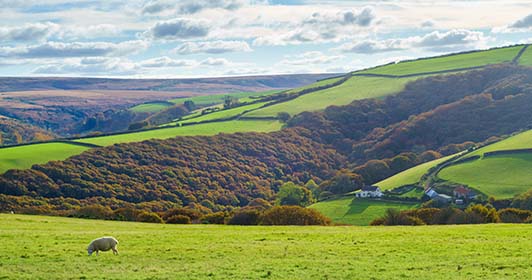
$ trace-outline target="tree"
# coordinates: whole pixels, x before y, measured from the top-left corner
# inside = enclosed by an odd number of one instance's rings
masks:
[[[304,187],[296,185],[292,182],[287,182],[281,186],[277,195],[277,199],[276,201],[277,205],[290,205],[305,206],[309,205],[315,201],[310,191]]]
[[[187,110],[192,111],[196,109],[196,107],[195,103],[191,100],[186,100],[183,104]]]
[[[279,112],[277,115],[277,117],[281,122],[286,123],[291,117],[289,113],[285,112]]]
[[[237,98],[228,95],[224,97],[224,109],[226,109],[234,107],[238,105],[238,103],[239,103]]]
[[[345,169],[341,169],[343,170],[338,171],[332,179],[325,181],[319,186],[322,191],[328,191],[334,194],[342,194],[356,190],[360,188],[363,184],[363,180],[361,176],[355,173],[353,173]]]

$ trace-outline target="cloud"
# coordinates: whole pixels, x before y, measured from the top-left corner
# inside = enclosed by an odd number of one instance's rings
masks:
[[[264,36],[258,36],[253,42],[254,46],[273,45],[280,46],[292,44],[310,43],[311,42],[317,43],[334,42],[350,37],[362,30],[369,30],[374,24],[377,18],[373,8],[369,7],[365,7],[358,10],[346,10],[338,12],[315,12],[312,15],[289,27],[287,31],[277,30],[272,34]],[[280,28],[284,26],[279,23]]]
[[[152,68],[173,67],[182,67],[193,66],[197,64],[198,63],[194,60],[180,60],[172,59],[166,56],[155,58],[145,60],[140,62],[139,65],[143,67]]]
[[[523,29],[527,29],[532,27],[532,14],[529,14],[529,15],[523,18],[518,20],[509,26],[511,28]]]
[[[95,76],[105,75],[136,75],[141,69],[138,64],[121,58],[107,58],[99,57],[97,58],[81,59],[74,61],[67,62],[56,64],[46,65],[40,66],[33,70],[33,73],[38,74],[65,74],[70,75],[79,74]]]
[[[307,52],[299,55],[293,56],[289,56],[285,59],[280,61],[279,64],[286,65],[306,65],[325,64],[329,64],[343,58],[343,56],[331,56],[325,55],[321,52],[317,51]]]
[[[496,27],[492,29],[492,32],[497,33],[508,33],[521,32],[525,32],[531,30],[532,30],[532,14],[529,14],[529,15],[514,22],[508,25],[504,26]]]
[[[39,58],[56,58],[79,57],[90,57],[113,56],[122,56],[137,52],[146,49],[149,45],[144,41],[137,40],[135,41],[127,41],[119,43],[97,42],[75,42],[71,43],[53,42],[49,42],[37,45],[18,47],[0,47],[0,57],[13,57],[34,59]]]
[[[209,32],[210,28],[206,22],[204,21],[180,18],[167,21],[162,21],[157,23],[153,26],[145,34],[149,37],[155,39],[177,40],[184,39],[188,39],[202,37],[206,36]]]
[[[155,0],[147,3],[143,6],[142,11],[143,14],[158,14],[166,11],[171,10],[176,13],[181,14],[192,14],[197,13],[203,10],[210,9],[216,9],[216,8],[228,10],[235,10],[243,6],[246,2],[242,0],[182,0],[178,1],[162,0]]]
[[[435,31],[422,36],[416,36],[398,39],[390,39],[378,41],[374,40],[365,40],[357,42],[343,44],[334,50],[336,50],[347,53],[359,53],[370,54],[374,53],[396,51],[414,48],[421,48],[436,51],[451,49],[455,47],[476,46],[483,44],[490,39],[481,32],[462,29],[456,29],[445,32]]]
[[[209,66],[228,66],[232,64],[230,61],[224,58],[214,58],[210,57],[200,62],[200,65]]]
[[[6,27],[0,27],[0,42],[18,41],[22,42],[31,41],[37,41],[45,39],[51,35],[59,30],[59,25],[49,22],[39,23],[26,24],[22,26]]]
[[[179,54],[184,55],[199,53],[219,54],[223,53],[234,52],[249,52],[253,50],[250,47],[247,42],[243,41],[225,41],[217,40],[219,41],[197,42],[187,42],[174,49],[173,51]]]

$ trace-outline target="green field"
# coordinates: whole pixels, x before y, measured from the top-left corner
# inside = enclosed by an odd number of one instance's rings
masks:
[[[473,152],[466,155],[466,157],[477,155],[482,156],[484,153],[494,151],[504,150],[521,149],[532,148],[532,129],[515,135],[498,142],[489,145],[481,148]]]
[[[384,96],[399,92],[403,89],[407,82],[414,80],[417,78],[399,79],[382,78],[368,77],[352,77],[341,85],[331,88],[306,94],[292,100],[274,105],[245,114],[245,116],[258,117],[276,116],[280,112],[286,112],[293,116],[294,115],[306,111],[315,111],[324,109],[329,106],[335,105],[339,106],[349,104],[355,100],[370,98],[375,98]]]
[[[369,70],[358,72],[356,73],[367,73],[393,75],[404,75],[447,70],[470,67],[481,66],[506,62],[511,62],[514,57],[518,54],[519,50],[523,48],[523,46],[517,46],[513,47],[510,47],[477,52],[427,59],[423,59],[415,61],[410,61],[378,67]]]
[[[418,183],[422,176],[427,173],[429,169],[451,158],[456,155],[452,155],[421,164],[406,170],[373,185],[379,186],[383,190],[388,190],[396,188],[401,186],[413,184]]]
[[[450,181],[465,184],[480,191],[489,196],[493,196],[499,199],[506,198],[510,198],[517,194],[523,193],[532,188],[532,154],[528,153],[503,155],[492,156],[469,162],[453,165],[443,169],[438,174],[439,178]]]
[[[524,52],[519,61],[519,64],[522,65],[528,66],[532,66],[532,46],[529,46],[525,52]]]
[[[102,146],[106,146],[118,143],[137,142],[152,139],[166,139],[178,136],[214,135],[221,133],[252,132],[268,132],[280,130],[283,125],[277,121],[268,121],[254,120],[252,121],[231,121],[210,123],[178,127],[160,128],[160,129],[123,134],[89,138],[84,138],[76,140],[78,142],[94,144]]]
[[[319,81],[316,82],[309,85],[293,89],[287,91],[287,93],[296,93],[307,89],[319,87],[327,85],[332,84],[342,79],[344,77],[338,77],[336,78],[332,78]]]
[[[152,113],[161,111],[171,106],[172,106],[172,104],[167,102],[150,102],[152,103],[147,103],[138,105],[131,108],[128,110],[138,113]]]
[[[63,160],[71,156],[76,155],[81,153],[89,148],[82,146],[64,143],[46,143],[42,144],[29,145],[7,148],[0,148],[0,174],[10,169],[29,169],[32,165],[45,163],[52,160]]]
[[[236,116],[242,114],[243,112],[256,109],[266,104],[268,102],[261,102],[237,107],[225,110],[222,110],[207,114],[203,115],[196,115],[196,117],[188,118],[184,121],[178,121],[166,124],[163,126],[170,125],[174,125],[178,123],[184,124],[187,123],[200,122],[219,119],[224,119]]]
[[[258,92],[241,92],[235,93],[219,94],[200,96],[173,99],[167,101],[177,104],[182,104],[186,101],[189,100],[193,101],[196,105],[205,106],[223,103],[226,96],[230,96],[238,99],[242,102],[248,102],[255,99],[250,98],[253,97],[257,97],[275,94],[276,93],[281,92],[281,90],[268,90],[270,91]]]
[[[319,202],[309,207],[317,210],[326,216],[330,218],[336,223],[356,225],[362,226],[367,225],[373,220],[383,216],[387,208],[394,208],[404,210],[417,207],[417,204],[383,201],[364,199],[357,199],[352,196],[345,196],[343,197]]]
[[[446,226],[400,227],[254,227],[187,225],[164,225],[75,219],[67,218],[0,214],[2,245],[0,249],[0,279],[228,279],[506,279],[527,279],[532,273],[530,258],[532,226],[527,224],[505,224]],[[98,256],[87,257],[85,248],[91,239],[106,235],[112,235],[118,239],[120,255],[116,256],[106,251]]]

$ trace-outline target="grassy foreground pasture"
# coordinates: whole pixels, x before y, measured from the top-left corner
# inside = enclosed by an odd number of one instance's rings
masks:
[[[385,201],[362,199],[355,198],[352,196],[344,196],[346,197],[337,198],[319,202],[309,207],[317,210],[326,216],[332,219],[335,223],[348,224],[362,226],[367,226],[371,221],[384,215],[385,211],[389,208],[393,208],[403,210],[414,208],[418,206],[416,203],[406,203]]]
[[[164,225],[1,214],[0,279],[355,279],[527,279],[532,273],[532,262],[530,257],[532,225],[492,224],[488,225],[400,227],[250,227],[191,225]],[[119,257],[106,252],[88,258],[85,249],[90,240],[104,235],[114,235],[119,241]]]
[[[519,61],[520,66],[521,65],[528,66],[532,66],[532,46],[529,46],[525,52],[524,52]]]
[[[249,121],[245,121],[232,121],[209,123],[194,125],[179,127],[160,128],[160,129],[144,131],[139,132],[89,138],[83,138],[75,141],[103,146],[112,145],[118,143],[138,142],[151,139],[166,139],[178,136],[204,136],[215,135],[221,133],[252,132],[268,132],[280,130],[283,125],[277,121],[269,121],[255,120]]]
[[[0,149],[0,174],[10,169],[29,169],[32,165],[45,163],[52,160],[63,160],[69,157],[83,152],[89,149],[89,148],[82,146],[63,143],[45,143],[41,144],[27,145]]]

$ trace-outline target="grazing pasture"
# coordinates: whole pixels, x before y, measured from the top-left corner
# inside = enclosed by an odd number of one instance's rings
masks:
[[[269,121],[257,120],[244,120],[240,121],[232,121],[208,123],[187,126],[162,128],[153,130],[114,135],[89,138],[84,138],[76,140],[78,142],[93,144],[102,146],[106,146],[118,143],[137,142],[152,139],[166,139],[178,136],[200,136],[215,135],[221,133],[252,132],[269,132],[281,129],[282,125],[280,122],[273,120]]]
[[[495,151],[507,150],[520,149],[525,149],[532,148],[532,130],[529,130],[512,136],[484,147],[478,149],[472,153],[468,153],[465,157],[475,156],[476,155],[481,156],[485,153]]]
[[[376,98],[396,93],[402,90],[407,82],[417,79],[415,78],[395,79],[375,77],[351,77],[349,80],[335,87],[306,94],[292,100],[270,106],[245,114],[245,116],[254,117],[273,117],[282,112],[286,112],[293,116],[294,115],[306,111],[313,111],[322,110],[329,106],[337,106],[346,105],[356,100],[371,98]]]
[[[509,47],[476,52],[452,55],[427,59],[423,59],[412,61],[407,61],[378,67],[355,73],[365,73],[391,75],[406,75],[438,71],[442,71],[463,68],[482,66],[507,62],[511,62],[518,53],[524,46],[515,46],[513,47]]]
[[[510,198],[516,195],[527,191],[532,188],[532,153],[522,153],[518,154],[496,155],[450,166],[445,168],[438,173],[438,177],[442,179],[458,183],[465,184],[480,191],[489,196],[493,196],[498,199]]]
[[[445,157],[428,162],[418,165],[397,174],[375,184],[373,185],[379,186],[383,190],[388,190],[396,188],[401,186],[413,184],[418,183],[423,175],[427,173],[429,169],[453,157],[454,155],[449,156]]]
[[[42,144],[38,144],[19,146],[0,149],[0,174],[10,169],[27,169],[36,164],[42,164],[52,160],[63,160],[71,156],[79,154],[90,148],[87,147],[65,143],[44,143]]]
[[[171,104],[173,103],[165,102],[149,102],[151,103],[146,103],[135,106],[129,109],[131,111],[137,113],[153,113],[161,111],[173,105]]]
[[[527,279],[532,272],[531,253],[532,246],[529,237],[532,233],[532,226],[525,224],[492,224],[453,226],[391,227],[357,227],[353,226],[311,227],[284,227],[185,225],[169,225],[74,219],[68,218],[0,214],[2,245],[0,249],[0,278],[13,279],[251,279],[486,279]],[[112,235],[118,239],[120,255],[115,256],[109,251],[96,256],[87,256],[86,247],[91,240],[104,235]]]
[[[252,97],[258,97],[271,95],[282,91],[280,90],[268,90],[270,91],[256,92],[244,92],[221,94],[216,94],[210,95],[189,97],[183,98],[175,98],[168,101],[176,104],[182,104],[186,101],[193,101],[197,105],[202,106],[206,106],[218,104],[223,103],[225,98],[228,96],[238,99],[241,102],[249,102],[256,99]]]
[[[521,65],[528,66],[532,66],[532,48],[530,45],[525,52],[524,52],[519,61],[520,66]]]
[[[403,210],[414,208],[418,206],[416,203],[408,203],[385,201],[380,200],[360,199],[354,198],[354,196],[345,196],[340,198],[336,198],[319,202],[310,206],[310,208],[314,208],[326,216],[332,219],[334,223],[348,224],[362,226],[367,226],[371,221],[384,215],[386,209],[393,208]]]

